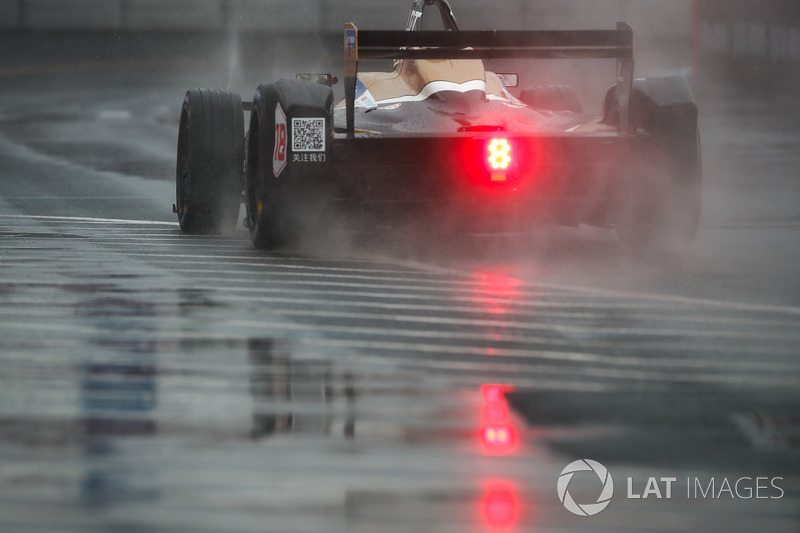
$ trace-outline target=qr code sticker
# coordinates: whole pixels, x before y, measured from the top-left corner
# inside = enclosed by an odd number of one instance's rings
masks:
[[[325,118],[292,118],[292,150],[295,152],[325,152]]]

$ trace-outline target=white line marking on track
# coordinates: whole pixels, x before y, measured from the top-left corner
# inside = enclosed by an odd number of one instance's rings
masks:
[[[104,218],[84,217],[53,216],[37,215],[20,215],[0,214],[0,218],[13,219],[55,220],[60,221],[86,222],[89,223],[106,223],[132,225],[147,225],[178,226],[177,222],[154,221]]]

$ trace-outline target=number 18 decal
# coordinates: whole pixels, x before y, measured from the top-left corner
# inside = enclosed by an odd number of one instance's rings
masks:
[[[275,143],[273,157],[273,173],[277,178],[287,165],[287,124],[286,115],[278,103],[275,110]]]

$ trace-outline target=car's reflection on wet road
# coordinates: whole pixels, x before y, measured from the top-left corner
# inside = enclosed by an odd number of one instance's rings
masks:
[[[513,264],[487,264],[469,273],[403,260],[379,260],[353,254],[323,257],[258,253],[245,240],[182,236],[172,222],[145,223],[16,214],[2,217],[5,243],[2,321],[2,516],[21,527],[92,531],[112,526],[142,530],[265,530],[328,531],[451,531],[531,531],[538,525],[576,527],[556,497],[555,480],[568,461],[585,454],[604,462],[618,476],[641,469],[757,473],[790,477],[797,380],[795,309],[786,306],[731,303],[665,295],[596,291],[535,282],[514,275]],[[628,520],[623,499],[593,521],[612,527]],[[770,505],[776,525],[792,518],[788,499]],[[686,517],[687,521],[716,518],[716,503]],[[669,512],[687,513],[679,504]]]
[[[347,437],[354,437],[356,424],[355,413],[356,391],[352,384],[353,376],[344,376],[344,390],[334,390],[330,364],[323,361],[293,362],[279,341],[272,339],[249,339],[248,344],[250,362],[252,366],[250,390],[253,400],[253,423],[251,437],[255,440],[267,438],[276,434],[287,432],[316,435],[330,435],[335,430]],[[344,399],[344,412],[342,420],[337,420],[333,412],[334,403],[338,403],[337,395]]]

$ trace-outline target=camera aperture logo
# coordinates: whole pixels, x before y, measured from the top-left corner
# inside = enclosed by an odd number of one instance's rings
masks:
[[[565,508],[574,514],[585,517],[599,514],[610,504],[614,490],[613,480],[609,472],[601,463],[588,459],[582,459],[569,464],[562,472],[558,478],[557,489],[559,498]],[[603,484],[602,490],[595,503],[577,504],[568,491],[569,485],[576,473],[585,471],[594,472]]]

